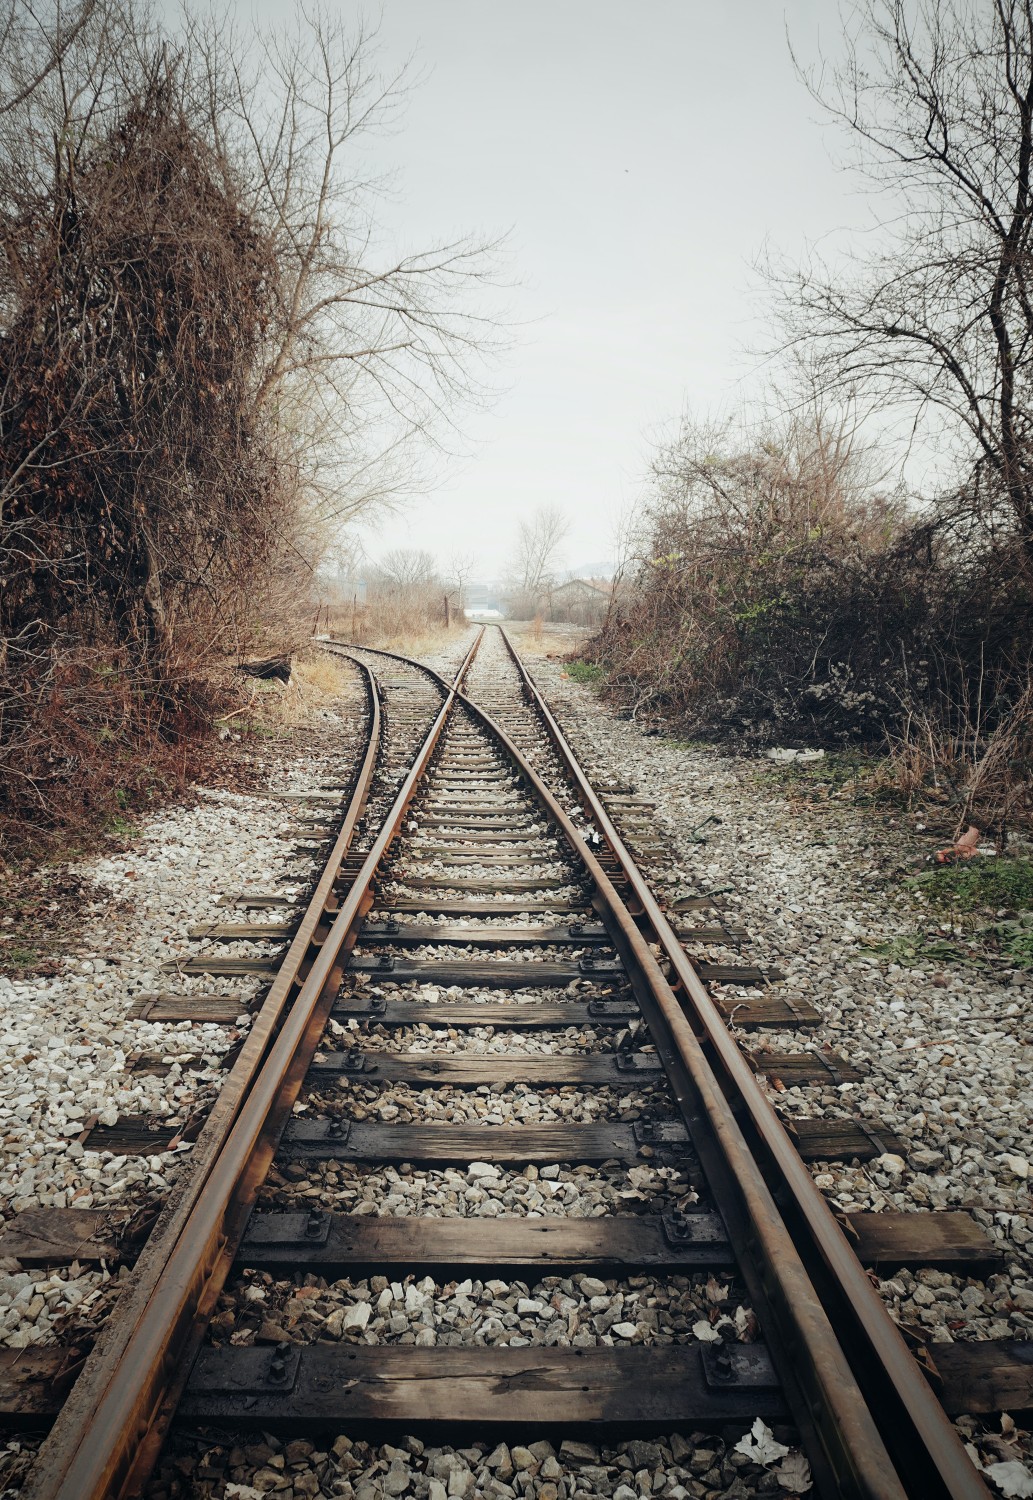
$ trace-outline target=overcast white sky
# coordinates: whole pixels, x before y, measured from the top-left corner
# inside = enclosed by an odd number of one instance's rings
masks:
[[[385,0],[379,41],[386,70],[414,54],[423,81],[412,91],[400,130],[371,147],[376,163],[395,172],[396,195],[382,209],[410,243],[509,230],[504,274],[518,285],[507,299],[522,326],[498,373],[504,390],[491,412],[469,420],[470,455],[445,466],[438,487],[366,539],[372,555],[399,545],[428,547],[445,562],[451,549],[475,552],[481,577],[502,571],[516,514],[553,501],[570,516],[569,566],[608,558],[615,514],[641,484],[652,434],[687,406],[699,414],[726,411],[763,382],[743,348],[756,340],[756,282],[749,265],[767,239],[788,252],[864,216],[863,206],[830,157],[830,139],[792,68],[785,30],[803,57],[839,50],[840,27],[832,0],[518,0]]]

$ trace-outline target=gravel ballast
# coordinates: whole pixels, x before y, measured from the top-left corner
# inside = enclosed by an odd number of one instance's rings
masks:
[[[868,951],[913,922],[908,899],[881,880],[887,863],[915,853],[848,802],[802,814],[747,760],[641,733],[551,661],[533,658],[530,665],[592,778],[628,784],[657,807],[641,816],[665,855],[643,856],[642,867],[669,897],[732,887],[719,901],[750,938],[741,948],[701,942],[689,950],[699,960],[782,969],[787,991],[813,1003],[824,1016],[819,1030],[740,1035],[745,1044],[795,1052],[824,1041],[866,1071],[860,1082],[786,1088],[769,1078],[770,1097],[785,1118],[860,1118],[892,1130],[906,1145],[904,1157],[814,1164],[815,1181],[837,1209],[968,1208],[1004,1251],[1005,1269],[985,1282],[933,1271],[888,1274],[879,1286],[893,1317],[925,1329],[933,1341],[1028,1337],[1033,1324],[1033,1238],[1026,1176],[1032,1164],[1028,977],[893,966]],[[95,913],[91,948],[55,977],[53,1002],[5,1061],[8,1077],[31,1078],[28,1146],[47,1146],[4,1182],[19,1204],[131,1204],[162,1197],[179,1166],[175,1155],[117,1159],[50,1143],[92,1115],[149,1114],[159,1123],[185,1123],[211,1099],[234,1027],[151,1027],[125,1018],[134,995],[165,988],[247,995],[256,983],[159,975],[161,959],[201,950],[182,939],[188,925],[215,918],[214,895],[245,885],[297,889],[307,867],[281,837],[284,805],[240,798],[240,843],[196,831],[176,830],[186,853],[171,873],[142,868],[145,913],[156,918],[166,897],[162,932],[125,968],[105,938],[114,874]],[[259,1495],[438,1500],[485,1495],[504,1500],[643,1500],[650,1495],[718,1500],[809,1491],[809,1475],[787,1432],[670,1435],[622,1444],[567,1440],[433,1445],[411,1436],[374,1446],[352,1432],[288,1441],[265,1435],[182,1434],[171,1442],[148,1489],[149,1500],[252,1500]],[[566,1347],[746,1340],[762,1335],[735,1276],[491,1279],[461,1280],[280,1278],[248,1271],[228,1283],[209,1337],[233,1344],[327,1341],[368,1345]],[[601,1216],[693,1207],[699,1198],[677,1168],[563,1163],[514,1170],[484,1162],[436,1170],[332,1161],[278,1162],[261,1192],[261,1208],[325,1208],[350,1214],[404,1217]],[[463,1088],[312,1079],[297,1110],[391,1123],[459,1121],[502,1127],[557,1121],[627,1120],[670,1112],[663,1088],[526,1084]],[[616,1028],[577,1026],[534,1032],[451,1028],[440,1026],[382,1027],[374,1021],[329,1022],[323,1046],[460,1055],[586,1055],[629,1043]],[[99,1317],[117,1293],[118,1278],[104,1271],[26,1274],[11,1266],[0,1286],[1,1337],[14,1344],[51,1340],[77,1318]],[[354,989],[393,1000],[529,1005],[586,999],[592,983],[579,979],[564,990],[502,990],[373,982],[363,976]],[[451,830],[424,827],[377,898],[387,915],[393,896],[424,897],[405,877],[450,879],[448,861],[431,851]],[[534,871],[572,883],[547,895],[560,908],[584,905],[575,864],[542,824],[527,831]],[[1029,1434],[965,1419],[958,1424],[978,1463],[1029,1459]],[[74,1017],[56,1063],[67,1098],[56,1102],[32,1068],[53,1019],[75,987]],[[467,690],[487,706],[505,674],[500,639],[489,630]],[[487,952],[439,944],[406,951],[411,959],[481,959]],[[164,1077],[126,1074],[129,1053],[157,1054],[172,1065]],[[507,950],[506,959],[529,962],[578,955],[572,946]],[[552,919],[524,913],[517,893],[498,922],[529,926]],[[182,815],[234,808],[233,793],[216,793]],[[463,877],[497,877],[500,868],[471,859]],[[548,781],[554,776],[551,752],[540,746],[531,757]],[[462,652],[447,650],[435,664],[448,671]],[[508,788],[506,805],[521,805],[522,791]],[[226,954],[267,950],[227,943]],[[400,913],[400,923],[442,919]],[[169,888],[176,936],[169,944]]]
[[[186,938],[191,926],[216,920],[244,920],[244,914],[217,905],[219,897],[247,888],[269,890],[300,900],[317,866],[313,851],[300,852],[282,835],[286,803],[270,796],[198,787],[192,805],[171,807],[145,820],[126,850],[81,862],[76,868],[87,894],[82,909],[69,915],[75,939],[41,977],[0,978],[0,1077],[0,1200],[4,1221],[25,1208],[104,1208],[122,1210],[125,1218],[160,1204],[191,1152],[188,1141],[149,1157],[91,1150],[78,1139],[94,1124],[113,1125],[121,1116],[142,1116],[155,1125],[184,1125],[205,1112],[223,1079],[222,1058],[251,1024],[245,1005],[268,981],[262,976],[233,979],[168,972],[167,962],[210,950],[211,943]],[[24,1273],[14,1264],[0,1264],[0,1343],[15,1347],[51,1342],[71,1325],[93,1324],[110,1303],[118,1279],[105,1271]],[[320,747],[268,758],[269,790],[295,791],[348,782],[358,741],[355,711],[364,700],[357,689],[318,715]],[[130,1015],[134,1002],[156,993],[233,995],[242,1001],[237,1026],[156,1023]],[[267,956],[277,951],[269,942],[221,944],[220,952]],[[166,1073],[133,1072],[131,1059],[141,1052],[169,1064]]]
[[[1033,1170],[1033,1051],[1030,1022],[1033,974],[935,962],[903,967],[871,951],[916,926],[916,901],[888,877],[930,852],[902,830],[845,798],[802,809],[781,791],[767,762],[642,731],[569,676],[558,659],[534,658],[531,669],[576,752],[597,783],[608,775],[655,804],[651,827],[671,855],[641,866],[670,898],[720,891],[719,904],[751,936],[734,961],[782,970],[786,992],[813,1003],[823,1016],[818,1029],[740,1034],[743,1044],[790,1052],[827,1044],[866,1074],[857,1083],[769,1086],[770,1097],[783,1117],[801,1119],[857,1117],[892,1130],[906,1145],[905,1156],[885,1155],[870,1163],[818,1162],[812,1168],[816,1183],[837,1210],[967,1209],[1003,1252],[1005,1270],[985,1281],[934,1270],[899,1271],[879,1283],[892,1317],[923,1329],[934,1343],[965,1339],[1028,1339],[1033,1328],[1033,1233],[1029,1175]],[[958,1427],[990,1465],[1003,1439],[980,1422],[963,1418]],[[1033,1494],[1033,1443],[1028,1432],[1008,1430],[1006,1447],[1029,1467]],[[699,947],[693,956],[728,959],[728,951]]]

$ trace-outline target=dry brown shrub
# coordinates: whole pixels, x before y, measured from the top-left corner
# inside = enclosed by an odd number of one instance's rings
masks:
[[[368,645],[416,656],[439,650],[468,624],[464,616],[451,610],[451,624],[446,628],[441,594],[437,592],[429,598],[394,595],[377,598],[364,605],[330,606],[321,616],[327,632],[333,639],[359,645]]]
[[[888,758],[880,779],[911,800],[922,797],[931,787],[943,793],[956,812],[956,833],[973,822],[994,835],[1001,850],[1007,845],[1009,830],[1028,823],[1033,812],[1033,678],[1028,678],[1006,710],[993,720],[976,705],[943,705],[914,709],[907,713],[899,730],[888,735]]]
[[[203,764],[205,731],[213,710],[210,684],[199,678],[184,677],[171,683],[143,675],[128,651],[118,653],[82,648],[63,652],[33,686],[25,684],[16,708],[22,733],[4,743],[2,765],[8,793],[0,804],[0,866],[72,853],[99,833],[121,838],[127,831],[133,815],[185,791]]]

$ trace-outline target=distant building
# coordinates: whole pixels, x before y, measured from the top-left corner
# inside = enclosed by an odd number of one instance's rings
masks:
[[[553,588],[549,601],[548,618],[555,622],[564,622],[589,626],[600,626],[605,616],[611,599],[612,585],[605,582],[581,578],[575,578]]]
[[[464,585],[462,602],[467,611],[493,611],[502,615],[498,584],[472,581]]]

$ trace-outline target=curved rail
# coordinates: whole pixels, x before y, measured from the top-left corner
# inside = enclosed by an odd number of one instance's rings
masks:
[[[675,992],[687,1008],[694,1038],[705,1046],[709,1067],[719,1079],[725,1111],[730,1108],[778,1196],[777,1224],[766,1213],[749,1227],[768,1261],[779,1252],[780,1226],[787,1223],[839,1343],[848,1350],[852,1373],[871,1412],[879,1413],[878,1426],[910,1497],[988,1500],[989,1491],[969,1460],[957,1432],[933,1392],[766,1096],[604,807],[592,787],[545,700],[504,629],[499,628],[528,695],[577,790],[581,804],[597,824],[617,858],[636,901],[676,978]],[[851,1426],[838,1431],[838,1399],[827,1414],[811,1413],[834,1470],[846,1481],[843,1464],[852,1462],[843,1441]],[[805,1344],[793,1348],[791,1357],[811,1402],[821,1397],[816,1350]],[[853,1457],[863,1471],[864,1451]]]
[[[106,1327],[39,1454],[25,1491],[26,1500],[112,1500],[137,1493],[155,1462],[191,1364],[226,1277],[257,1192],[270,1163],[344,974],[344,961],[373,898],[369,889],[379,864],[398,831],[408,805],[458,699],[458,691],[483,636],[480,631],[451,685],[438,677],[445,699],[361,868],[338,907],[333,900],[333,886],[367,799],[379,748],[381,715],[374,677],[363,667],[372,697],[371,737],[359,779],[332,855],[285,963],[299,956],[290,979],[273,985],[279,998],[274,1013],[264,1005],[197,1144],[206,1141],[203,1172],[193,1174],[172,1211],[167,1210],[136,1267],[130,1293]],[[293,1003],[286,1003],[303,958],[312,958]],[[332,918],[325,934],[318,932],[321,919]]]
[[[775,1362],[825,1494],[855,1497],[949,1497],[953,1500],[988,1500],[989,1493],[940,1405],[734,1041],[670,925],[509,638],[500,630],[526,691],[585,809],[603,834],[631,891],[633,915],[561,806],[501,726],[471,698],[460,694],[461,702],[491,732],[554,819],[596,886],[596,905],[627,968],[680,1107],[691,1126],[710,1181],[721,1184],[720,1201]],[[673,971],[674,985],[665,976],[635,918],[644,919]]]
[[[135,1493],[154,1459],[285,1122],[343,976],[344,960],[373,901],[371,884],[458,703],[493,737],[548,814],[594,885],[594,903],[624,964],[678,1105],[712,1184],[823,1495],[867,1500],[933,1496],[988,1500],[985,1488],[760,1089],[532,679],[503,632],[529,698],[585,808],[603,834],[631,893],[627,900],[548,785],[494,717],[461,690],[483,629],[452,683],[417,662],[441,687],[445,699],[354,882],[336,909],[295,1001],[287,1010],[202,1186],[165,1240],[165,1258],[121,1318],[119,1357],[87,1368],[73,1392],[79,1426],[61,1419],[42,1451],[27,1492],[30,1500],[110,1500]],[[852,1301],[856,1282],[863,1284],[865,1300]],[[837,1235],[845,1253],[844,1265],[835,1256]],[[661,955],[670,961],[672,980],[661,967]]]
[[[905,1500],[910,1492],[902,1486],[879,1431],[767,1185],[679,1001],[635,919],[596,856],[546,784],[506,732],[488,712],[464,694],[459,699],[496,740],[562,832],[572,852],[583,863],[596,891],[594,903],[627,969],[652,1038],[710,1181],[720,1183],[719,1203],[769,1341],[770,1350],[824,1493],[861,1500]],[[603,818],[639,883],[645,885],[604,813]],[[565,760],[584,776],[568,748]]]

